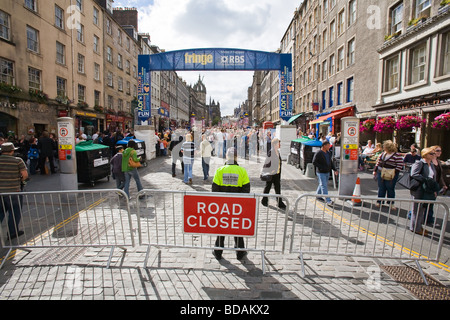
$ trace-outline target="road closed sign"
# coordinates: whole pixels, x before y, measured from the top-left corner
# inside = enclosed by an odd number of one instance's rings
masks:
[[[254,237],[256,234],[256,198],[226,197],[222,197],[202,195],[198,196],[186,195],[184,198],[184,232],[191,234],[201,234],[227,236]]]

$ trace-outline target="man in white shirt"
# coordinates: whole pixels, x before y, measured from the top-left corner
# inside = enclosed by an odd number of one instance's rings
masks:
[[[202,141],[200,145],[201,154],[202,158],[202,166],[204,178],[205,181],[209,178],[210,158],[211,160],[212,150],[211,144],[208,140],[205,134],[203,134],[202,137]]]

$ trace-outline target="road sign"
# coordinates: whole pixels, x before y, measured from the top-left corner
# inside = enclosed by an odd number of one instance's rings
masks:
[[[225,197],[209,196],[205,195],[199,196],[186,195],[184,198],[184,232],[192,234],[202,234],[226,236],[254,237],[256,234],[256,198]]]

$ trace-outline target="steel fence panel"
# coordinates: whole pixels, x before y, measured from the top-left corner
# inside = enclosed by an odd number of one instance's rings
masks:
[[[288,223],[289,202],[284,196],[265,194],[241,194],[198,192],[168,191],[154,190],[141,190],[136,201],[138,221],[139,245],[147,246],[147,252],[144,265],[147,266],[148,255],[151,247],[163,248],[212,249],[238,251],[243,249],[234,248],[234,240],[232,236],[228,236],[224,247],[215,248],[216,235],[194,234],[183,233],[183,200],[185,196],[229,197],[255,198],[257,214],[256,233],[255,237],[244,237],[245,243],[245,251],[257,251],[261,253],[264,270],[264,253],[269,252],[284,252],[286,241],[285,237]],[[275,204],[278,198],[282,199],[287,206],[286,211],[278,208]],[[265,207],[260,204],[263,197],[268,197],[270,206]]]
[[[1,221],[0,236],[2,247],[9,250],[0,267],[2,267],[12,251],[18,249],[28,251],[34,248],[95,247],[111,247],[111,257],[114,249],[118,247],[125,251],[127,247],[135,246],[133,224],[128,199],[124,191],[115,190],[88,190],[37,192],[25,192],[0,195],[0,215]],[[21,205],[11,209],[18,215],[12,214],[12,220],[8,214],[4,215],[12,201],[18,201]],[[24,234],[17,238],[10,237],[9,232],[17,234],[19,230]],[[111,259],[107,261],[109,267]]]
[[[303,254],[339,255],[346,256],[408,260],[421,261],[439,262],[441,252],[448,220],[449,208],[444,202],[407,199],[383,199],[372,197],[346,197],[334,195],[329,195],[334,204],[330,206],[319,200],[323,196],[315,194],[304,194],[297,199],[294,206],[291,234],[290,253],[299,252],[303,266]],[[424,211],[424,218],[425,222],[434,215],[434,220],[425,227],[429,235],[419,234],[410,231],[410,221],[409,216],[413,206],[422,206]]]

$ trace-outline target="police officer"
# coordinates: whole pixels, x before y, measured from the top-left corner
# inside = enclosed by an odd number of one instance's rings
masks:
[[[217,169],[213,180],[212,189],[213,192],[242,193],[250,193],[250,182],[247,171],[242,167],[237,164],[237,150],[234,148],[228,148],[226,156],[227,161],[224,166]],[[244,239],[241,237],[235,237],[235,248],[245,248]],[[224,247],[224,236],[218,236],[214,247]],[[223,250],[214,250],[213,253],[217,260],[221,260]],[[237,259],[241,260],[247,255],[247,251],[237,251]]]

